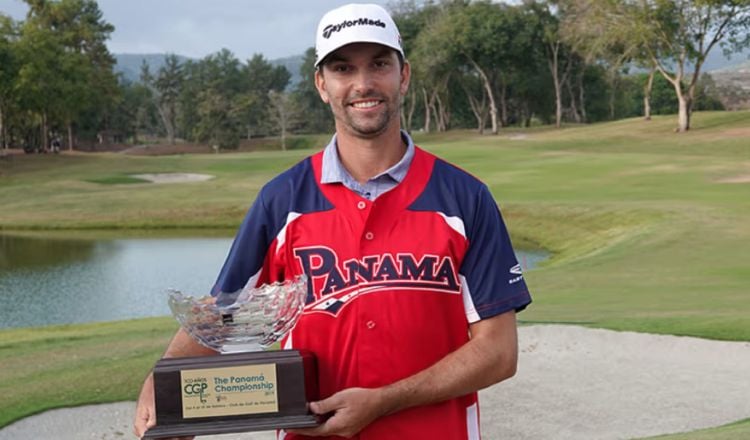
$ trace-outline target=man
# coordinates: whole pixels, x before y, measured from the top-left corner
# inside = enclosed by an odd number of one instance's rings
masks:
[[[531,301],[499,212],[486,186],[471,176],[415,146],[407,134],[400,129],[400,105],[409,85],[410,67],[404,58],[399,35],[391,17],[377,5],[349,5],[328,12],[318,25],[315,82],[322,100],[331,106],[337,134],[323,152],[310,156],[263,187],[242,225],[212,293],[229,292],[306,273],[310,281],[304,314],[283,343],[284,348],[306,348],[317,354],[321,400],[310,404],[310,410],[324,421],[319,427],[280,432],[281,439],[342,436],[364,439],[479,439],[477,391],[512,376],[517,366],[516,314]],[[153,390],[150,376],[144,385],[138,405],[135,430],[139,436],[153,421]],[[180,330],[167,349],[166,356],[210,354]]]

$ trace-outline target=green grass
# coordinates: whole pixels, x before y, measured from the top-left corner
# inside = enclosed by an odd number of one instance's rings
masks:
[[[52,408],[74,406],[94,402],[110,402],[135,399],[146,374],[160,356],[177,327],[176,322],[169,318],[160,318],[108,323],[100,323],[0,331],[0,395],[0,428],[20,418]]]
[[[97,178],[87,179],[87,182],[109,185],[128,184],[132,184],[149,183],[149,181],[144,179],[126,175],[116,175],[112,176],[109,176]]]
[[[468,131],[416,136],[418,144],[475,174],[488,184],[500,205],[516,246],[548,249],[554,257],[526,277],[535,302],[519,316],[523,322],[562,322],[614,329],[750,341],[750,252],[750,183],[722,183],[725,179],[750,175],[750,112],[696,113],[690,133],[673,134],[674,117],[657,117],[649,123],[636,119],[556,130],[545,126],[527,130],[507,129],[498,136],[480,136]],[[137,157],[114,154],[20,156],[0,164],[0,230],[55,230],[68,235],[72,230],[105,229],[119,235],[135,229],[199,229],[211,234],[215,229],[236,228],[261,185],[313,151],[297,150],[286,152],[265,151],[248,154],[186,155],[163,157]],[[167,321],[149,320],[59,328],[0,331],[0,362],[17,367],[0,369],[0,390],[6,398],[0,405],[0,426],[22,416],[52,407],[135,398],[139,382],[157,357],[174,325]],[[91,183],[106,176],[171,172],[203,173],[217,176],[211,181],[178,185],[128,185]],[[673,437],[679,439],[750,438],[750,421],[709,431]],[[29,382],[47,384],[64,377],[64,387],[49,398],[30,391]],[[9,347],[22,334],[25,342]],[[38,362],[39,356],[61,362]],[[143,337],[155,333],[158,339]]]

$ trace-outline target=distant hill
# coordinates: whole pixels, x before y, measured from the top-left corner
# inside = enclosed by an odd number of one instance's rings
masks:
[[[276,65],[281,65],[285,67],[291,74],[290,87],[292,87],[299,83],[302,79],[300,72],[300,70],[304,60],[304,55],[296,55],[294,56],[286,57],[273,60],[270,60],[271,64]]]
[[[731,110],[750,109],[750,61],[747,61],[708,72],[719,88],[722,102],[726,108]]]
[[[709,72],[716,70],[731,68],[744,64],[750,60],[750,49],[746,49],[741,52],[732,54],[728,60],[720,47],[714,47],[709,54],[701,70]]]
[[[165,63],[166,54],[113,54],[116,60],[115,73],[121,73],[124,79],[131,82],[135,82],[139,81],[141,65],[144,59],[149,66],[152,73],[156,73]],[[300,71],[304,58],[302,54],[269,61],[272,65],[283,65],[291,74],[291,78],[289,88],[293,87],[301,81]],[[178,59],[183,63],[189,60],[195,60],[185,56],[177,55]]]
[[[116,62],[114,69],[116,73],[121,73],[124,79],[131,82],[135,82],[139,81],[142,62],[145,60],[149,66],[150,70],[152,74],[156,73],[160,68],[164,66],[166,54],[112,54],[115,58]],[[177,54],[177,56],[181,64],[191,59]]]

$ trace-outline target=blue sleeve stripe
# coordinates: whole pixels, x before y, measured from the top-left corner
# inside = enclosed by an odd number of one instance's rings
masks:
[[[211,293],[215,295],[221,292],[231,293],[243,288],[253,276],[261,271],[268,252],[274,252],[278,249],[269,249],[280,233],[284,235],[287,224],[303,214],[333,209],[332,204],[324,197],[317,184],[309,157],[275,178],[263,187],[247,214],[235,238],[228,256]],[[279,239],[283,245],[285,236]]]

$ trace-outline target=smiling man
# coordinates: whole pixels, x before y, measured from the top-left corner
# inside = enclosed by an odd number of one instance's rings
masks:
[[[337,132],[326,148],[273,179],[262,189],[242,225],[212,293],[216,295],[307,274],[309,282],[305,311],[292,332],[285,339],[282,347],[312,350],[318,358],[320,401],[310,403],[310,410],[322,417],[320,427],[279,432],[279,438],[344,437],[366,440],[397,439],[480,439],[477,391],[514,375],[517,361],[516,313],[526,307],[531,300],[498,209],[487,187],[474,177],[419,148],[400,127],[401,100],[409,88],[410,66],[404,56],[398,31],[387,11],[376,5],[347,5],[326,13],[317,30],[315,82],[322,100],[331,106]],[[139,398],[135,427],[137,436],[154,423],[153,384],[149,376]],[[210,354],[180,330],[166,350],[166,357]]]

